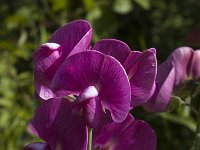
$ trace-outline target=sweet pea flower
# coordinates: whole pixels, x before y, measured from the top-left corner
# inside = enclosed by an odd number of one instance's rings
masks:
[[[34,70],[34,80],[36,93],[36,97],[41,99],[46,100],[50,98],[56,97],[55,95],[49,87],[51,83],[53,77],[56,71],[66,58],[74,54],[87,50],[90,44],[92,35],[92,29],[90,25],[87,21],[83,20],[77,20],[63,26],[58,29],[54,32],[50,38],[47,43],[41,45],[34,54],[33,58]]]
[[[153,95],[150,99],[150,100],[146,102],[143,106],[145,109],[146,110],[150,112],[162,112],[167,111],[173,89],[175,80],[175,69],[171,61],[166,61],[158,67],[158,70],[156,80],[157,84],[156,85],[156,89]]]
[[[91,27],[87,21],[79,20],[65,25],[54,32],[48,42],[40,46],[34,55],[34,80],[37,97],[44,100],[37,109],[34,116],[31,121],[29,127],[31,132],[45,141],[45,143],[37,142],[27,145],[23,150],[36,150],[40,149],[59,150],[74,149],[87,150],[88,128],[93,128],[94,132],[94,148],[99,147],[112,149],[116,150],[120,148],[119,144],[122,140],[123,146],[127,142],[127,150],[132,148],[142,150],[146,149],[155,150],[156,142],[155,136],[151,128],[145,122],[134,120],[129,114],[130,107],[141,105],[149,99],[155,90],[156,62],[155,49],[149,49],[144,52],[134,51],[133,53],[126,44],[118,40],[111,39],[99,41],[92,48],[90,45],[92,33]],[[109,128],[112,129],[112,135],[107,133]],[[125,138],[126,133],[130,133],[127,141]],[[101,139],[105,137],[105,143],[101,143]],[[121,137],[117,136],[117,133],[120,133]]]
[[[190,67],[192,59],[193,53],[193,49],[189,47],[179,47],[181,48],[177,48],[168,58],[168,60],[172,62],[174,64],[175,70],[175,85],[178,86],[184,83],[187,78],[189,77],[190,71]]]
[[[190,72],[190,76],[191,76],[193,80],[199,80],[200,78],[200,50],[195,50],[194,52],[193,50],[192,64],[191,62]]]
[[[74,97],[74,111],[81,112],[86,121],[88,126],[93,127],[99,124],[102,117],[106,113],[107,109],[111,115],[112,119],[116,122],[122,122],[126,117],[130,109],[131,95],[130,86],[127,75],[124,69],[118,61],[114,58],[110,56],[101,53],[97,51],[88,50],[84,52],[78,53],[67,58],[62,64],[56,72],[53,78],[52,82],[51,87],[54,92],[59,97]]]
[[[29,126],[30,132],[44,140],[47,143],[42,143],[38,142],[27,145],[24,149],[25,150],[76,150],[74,149],[81,150],[86,150],[87,148],[87,128],[84,121],[83,120],[78,114],[74,113],[72,113],[73,106],[69,100],[62,98],[53,98],[55,99],[50,99],[47,101],[43,101],[40,106],[36,109],[34,116],[31,120]]]
[[[58,29],[51,37],[48,42],[40,46],[34,55],[34,70],[35,80],[36,98],[46,100],[57,96],[53,93],[50,87],[51,82],[54,75],[57,70],[66,58],[74,54],[87,50],[91,41],[92,31],[91,27],[87,21],[80,20],[74,21]],[[124,43],[118,40],[112,39],[107,39],[97,42],[91,49],[99,51],[105,54],[110,55],[117,59],[123,66],[128,74],[131,86],[131,107],[137,106],[142,104],[148,100],[152,95],[155,89],[155,81],[157,62],[156,63],[155,49],[149,49],[142,53],[138,51],[131,52],[130,48]]]
[[[113,56],[115,58],[122,64],[125,69],[128,76],[131,88],[131,107],[137,106],[141,105],[150,99],[150,98],[154,92],[155,88],[155,80],[157,71],[156,50],[153,48],[147,50],[143,52],[135,51],[131,51],[127,44],[121,41],[113,39],[105,39],[96,43],[92,48],[93,49],[97,50],[107,55]]]
[[[141,120],[134,120],[134,118],[129,114],[126,119],[122,123],[118,123],[114,122],[110,119],[105,119],[104,123],[101,128],[101,129],[93,131],[93,149],[110,150],[123,150],[121,149],[128,150],[156,150],[156,138],[155,134],[150,126],[145,122]]]
[[[29,127],[31,132],[45,141],[46,142],[37,142],[26,145],[23,150],[75,150],[73,149],[82,150],[87,150],[87,134],[88,136],[87,128],[83,121],[79,115],[70,111],[73,107],[73,104],[68,100],[64,98],[57,98],[56,99],[52,99],[43,102],[37,109],[34,116],[31,121]],[[156,150],[156,137],[154,132],[150,126],[145,122],[141,120],[135,120],[129,113],[125,120],[121,123],[117,123],[112,120],[109,116],[104,116],[103,121],[99,127],[94,129],[93,130],[92,150],[102,149],[117,150],[125,149],[128,150]]]
[[[176,87],[180,86],[186,82],[186,81],[191,80],[200,79],[200,50],[195,50],[195,52],[192,48],[188,47],[179,47],[169,56],[168,60],[170,60],[174,65],[176,74],[175,81],[175,85]]]
[[[161,66],[159,66],[158,72],[156,80],[157,84],[155,92],[151,98],[148,102],[144,104],[144,108],[149,111],[162,112],[167,110],[169,105],[171,96],[174,89],[178,90],[182,86],[188,81],[191,80],[196,80],[200,79],[200,50],[198,50],[194,51],[192,48],[188,47],[180,47],[175,50]]]

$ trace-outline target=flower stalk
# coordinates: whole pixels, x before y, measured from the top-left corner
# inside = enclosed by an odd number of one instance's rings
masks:
[[[198,101],[198,109],[197,120],[197,124],[196,137],[195,150],[200,150],[200,101]]]
[[[92,150],[92,128],[88,128],[88,150]]]

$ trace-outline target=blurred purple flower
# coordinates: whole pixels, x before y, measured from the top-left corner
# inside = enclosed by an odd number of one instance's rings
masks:
[[[129,47],[123,42],[118,40],[112,39],[105,39],[96,43],[92,48],[93,49],[97,50],[107,55],[113,56],[115,58],[122,64],[125,69],[129,79],[131,87],[131,107],[141,105],[145,102],[150,99],[150,98],[154,92],[155,88],[155,81],[157,70],[156,50],[153,48],[147,50],[142,53],[143,52],[135,51],[131,51]]]
[[[179,47],[169,56],[168,60],[172,62],[174,64],[175,70],[175,86],[178,87],[180,86],[189,80],[191,80],[200,79],[200,50],[195,50],[195,52],[192,48],[188,47]]]
[[[198,80],[200,79],[200,50],[197,50],[193,51],[192,64],[191,62],[190,72],[190,76],[193,78],[191,79]]]
[[[102,127],[93,131],[93,150],[98,149],[105,150],[109,149],[110,150],[123,150],[121,149],[128,150],[156,150],[156,137],[154,132],[151,128],[146,122],[139,120],[134,120],[134,118],[129,114],[126,119],[126,120],[121,123],[117,123],[112,121],[112,120],[107,118],[104,122]]]
[[[158,70],[156,80],[157,84],[156,85],[156,89],[153,95],[148,102],[147,102],[142,106],[146,109],[145,110],[152,112],[160,112],[167,111],[169,102],[170,102],[171,95],[173,91],[174,84],[175,78],[175,69],[171,61],[166,61],[158,67]]]
[[[35,53],[33,57],[34,71],[34,80],[36,92],[36,96],[44,100],[55,97],[54,93],[53,93],[49,87],[51,83],[53,77],[56,71],[65,59],[70,56],[77,53],[87,50],[90,44],[92,35],[92,29],[90,25],[87,21],[83,20],[78,20],[69,23],[58,29],[54,32],[48,41],[48,43],[46,43],[40,46]]]
[[[188,77],[190,73],[189,74],[190,70],[190,69],[193,53],[193,49],[189,47],[180,47],[173,51],[173,52],[168,58],[168,60],[172,62],[175,68],[175,85],[178,86],[184,83],[185,81]]]
[[[159,66],[158,70],[157,79],[156,77],[157,84],[156,89],[153,95],[150,100],[146,103],[144,104],[144,108],[149,111],[153,111],[158,112],[166,111],[170,102],[171,94],[172,96],[173,89],[177,89],[187,82],[189,80],[193,80],[200,79],[200,50],[198,50],[194,51],[192,48],[188,47],[179,47],[172,53],[164,63]]]

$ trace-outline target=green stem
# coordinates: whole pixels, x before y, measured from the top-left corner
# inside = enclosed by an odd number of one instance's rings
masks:
[[[88,150],[92,150],[92,128],[88,128]]]
[[[196,146],[195,144],[195,150],[200,150],[200,101],[198,101],[198,111],[197,120],[197,124],[196,137],[196,144],[195,142]]]

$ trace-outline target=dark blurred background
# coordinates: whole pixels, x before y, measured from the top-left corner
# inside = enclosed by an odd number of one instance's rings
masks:
[[[163,62],[174,49],[180,46],[186,45],[194,48],[198,48],[198,44],[194,44],[187,37],[192,30],[197,29],[200,24],[200,2],[197,0],[187,0],[183,1],[179,0],[103,0],[1,0],[0,3],[0,150],[14,150],[21,149],[25,144],[39,140],[29,134],[27,130],[27,125],[29,120],[33,114],[35,108],[38,104],[34,97],[32,66],[32,54],[41,43],[45,43],[49,37],[57,28],[66,23],[76,19],[85,19],[89,20],[94,29],[93,36],[93,43],[103,38],[114,38],[119,39],[125,42],[130,46],[132,50],[139,50],[143,51],[147,48],[155,47],[157,50],[158,63]],[[157,135],[158,143],[158,150],[189,150],[193,142],[195,129],[195,118],[191,117],[190,110],[182,107],[171,113],[155,114],[146,113],[142,108],[137,108],[132,112],[136,119],[143,119],[150,123]]]

